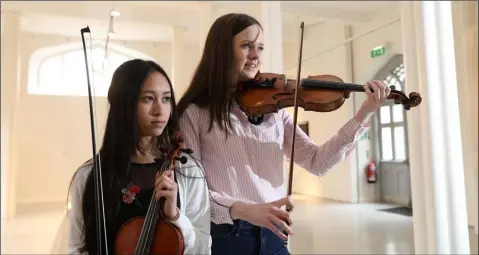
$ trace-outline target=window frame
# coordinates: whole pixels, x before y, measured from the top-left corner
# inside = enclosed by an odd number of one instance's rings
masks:
[[[43,96],[85,97],[88,96],[86,84],[86,75],[84,75],[85,79],[85,92],[80,92],[75,91],[69,92],[65,92],[60,89],[58,84],[51,86],[41,86],[42,77],[41,70],[46,62],[51,59],[57,57],[61,57],[62,67],[63,65],[65,55],[75,52],[81,52],[81,55],[84,56],[84,52],[82,44],[78,43],[70,43],[41,48],[34,52],[29,60],[28,83],[26,91],[28,95]],[[93,52],[98,49],[105,53],[105,44],[101,41],[93,41],[91,45],[87,49],[88,63],[88,67],[90,74],[90,79],[93,88],[94,97],[107,97],[107,93],[98,93],[101,88],[95,83],[97,75],[95,72],[93,60]],[[136,58],[151,60],[155,61],[154,58],[137,51],[124,47],[113,44],[109,44],[108,51],[108,58],[113,54],[124,57],[128,60]],[[85,73],[84,57],[83,57],[82,65],[83,67],[80,72]],[[113,74],[115,69],[113,69],[111,74]],[[110,84],[104,85],[108,87]]]

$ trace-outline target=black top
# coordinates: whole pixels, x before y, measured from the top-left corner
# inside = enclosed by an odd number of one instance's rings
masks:
[[[144,164],[132,163],[129,172],[127,186],[120,190],[122,197],[117,218],[118,229],[129,219],[140,216],[145,216],[147,212],[151,199],[154,194],[154,186],[157,172],[160,166],[156,163],[150,163]]]
[[[132,218],[140,216],[146,216],[147,211],[150,204],[151,199],[154,194],[156,175],[161,166],[157,163],[132,163],[129,172],[127,186],[120,190],[122,197],[117,217],[117,230],[127,221]],[[178,191],[177,203],[178,209],[180,205],[179,193]],[[177,182],[176,175],[175,176],[175,182]]]

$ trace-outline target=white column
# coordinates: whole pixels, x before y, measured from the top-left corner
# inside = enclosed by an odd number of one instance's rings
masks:
[[[477,92],[478,83],[473,81],[477,78],[477,68],[473,67],[475,60],[477,63],[477,46],[474,45],[477,40],[477,18],[474,16],[477,8],[477,2],[452,1],[452,14],[453,19],[456,55],[456,62],[457,78],[458,84],[461,84],[458,89],[460,105],[461,129],[462,137],[463,155],[466,185],[466,191],[468,218],[469,225],[477,226],[477,190],[476,186],[477,178],[476,172],[477,168],[477,125],[477,105],[478,101]]]
[[[185,91],[187,86],[185,77],[183,61],[185,48],[184,45],[184,33],[186,32],[186,28],[176,26],[172,28],[173,35],[172,44],[172,81],[175,93],[177,103]]]
[[[203,52],[204,47],[207,35],[211,26],[213,21],[212,18],[213,6],[213,2],[200,2],[199,24],[200,26],[199,32],[199,36],[200,42],[199,40],[200,59]]]
[[[407,112],[408,126],[414,221],[415,253],[420,254],[470,254],[468,237],[464,177],[459,116],[457,84],[452,28],[451,9],[450,2],[410,2],[402,2],[401,17],[404,53],[408,93],[413,91],[418,92],[422,95],[423,103]]]
[[[1,48],[1,59],[2,63],[1,68],[1,149],[1,169],[2,207],[1,214],[2,218],[14,216],[16,207],[15,202],[15,170],[12,166],[14,165],[12,160],[14,147],[13,135],[15,119],[15,110],[18,105],[18,101],[20,84],[20,15],[17,13],[5,11],[3,22],[4,22],[2,43]]]

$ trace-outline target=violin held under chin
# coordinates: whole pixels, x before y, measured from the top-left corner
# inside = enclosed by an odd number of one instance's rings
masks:
[[[291,107],[295,105],[295,93],[297,80],[291,79],[287,79],[284,74],[268,73],[262,73],[258,72],[255,78],[249,81],[238,84],[234,96],[239,105],[240,109],[246,114],[252,123],[257,122],[261,122],[264,114],[276,112],[283,108]],[[306,111],[325,112],[330,112],[339,109],[350,96],[350,92],[365,92],[364,86],[345,82],[337,76],[325,74],[326,75],[319,75],[309,76],[305,79],[301,79],[299,83],[297,101],[297,106],[302,108]],[[406,110],[417,106],[421,103],[422,99],[419,93],[415,92],[411,92],[408,97],[404,92],[395,90],[395,86],[390,86],[391,91],[387,99],[392,100],[397,104],[402,104]]]

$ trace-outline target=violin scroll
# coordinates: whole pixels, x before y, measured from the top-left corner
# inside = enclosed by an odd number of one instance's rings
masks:
[[[422,101],[422,98],[419,93],[415,92],[411,92],[408,97],[404,92],[395,90],[395,86],[390,86],[391,90],[390,94],[387,99],[393,99],[395,104],[402,104],[405,110],[410,110],[411,107],[415,107],[419,105]]]

